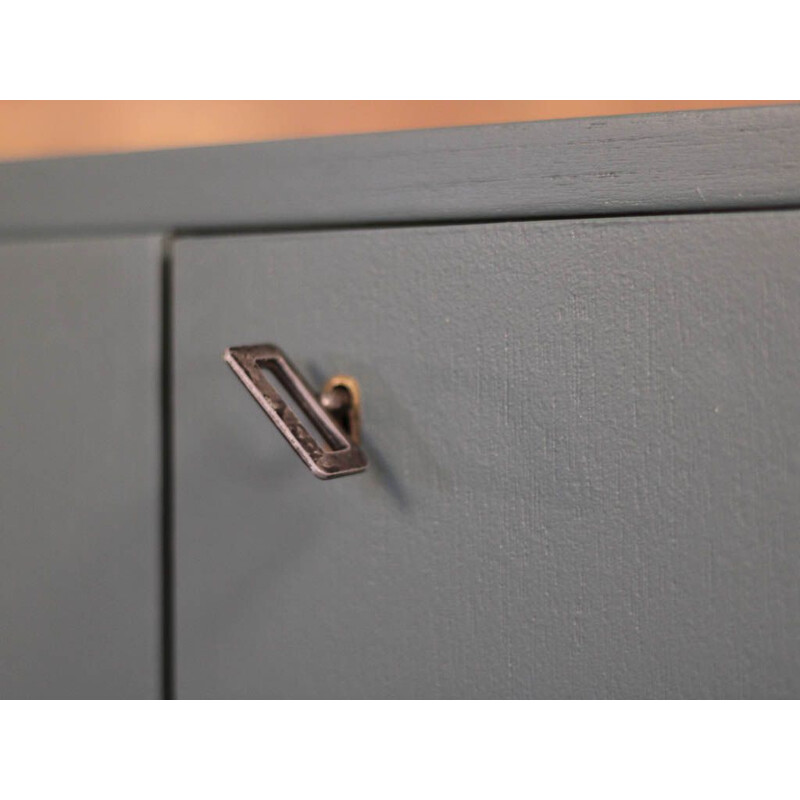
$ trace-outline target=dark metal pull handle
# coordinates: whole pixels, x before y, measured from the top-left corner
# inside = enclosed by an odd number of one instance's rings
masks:
[[[329,380],[318,398],[303,377],[280,349],[270,344],[229,347],[224,354],[224,359],[291,446],[316,477],[326,479],[362,472],[367,467],[367,459],[360,447],[361,402],[359,384],[351,376],[337,375]],[[264,370],[268,370],[277,380],[312,422],[321,438],[319,442],[309,432],[265,375]]]

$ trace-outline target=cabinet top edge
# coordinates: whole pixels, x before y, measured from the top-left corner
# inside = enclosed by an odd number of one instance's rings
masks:
[[[800,105],[777,106],[570,119],[391,132],[0,163],[0,238],[86,233],[180,233],[393,224],[718,211],[800,206]]]

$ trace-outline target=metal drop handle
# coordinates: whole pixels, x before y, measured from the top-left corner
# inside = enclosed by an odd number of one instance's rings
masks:
[[[361,409],[361,398],[359,383],[352,376],[338,375],[329,379],[318,397],[297,369],[277,346],[269,344],[230,347],[225,350],[224,359],[300,458],[317,478],[328,479],[362,472],[366,469],[367,459],[360,447]],[[265,375],[265,369],[271,373],[312,422],[320,437],[320,442],[309,432]]]

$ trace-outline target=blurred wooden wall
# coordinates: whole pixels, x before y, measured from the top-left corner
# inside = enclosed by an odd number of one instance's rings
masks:
[[[0,161],[63,155],[179,147],[286,138],[517,121],[719,107],[769,104],[777,101],[0,101]]]

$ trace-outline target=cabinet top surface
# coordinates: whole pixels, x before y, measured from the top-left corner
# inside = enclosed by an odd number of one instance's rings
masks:
[[[0,238],[21,238],[68,234],[138,232],[228,232],[303,227],[323,227],[715,211],[795,207],[800,205],[800,106],[778,106],[453,128],[58,159],[0,164]]]

